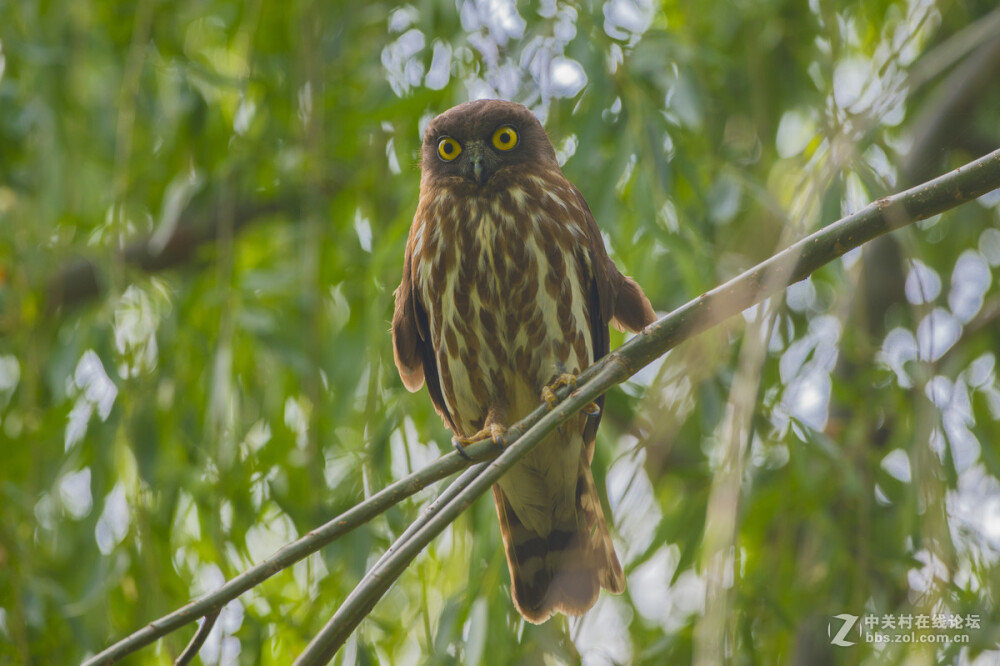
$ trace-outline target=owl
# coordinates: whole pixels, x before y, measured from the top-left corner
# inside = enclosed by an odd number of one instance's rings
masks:
[[[489,437],[503,446],[505,428],[529,414],[544,400],[554,405],[556,387],[572,384],[575,376],[609,352],[609,325],[636,332],[656,319],[649,301],[637,283],[622,274],[609,257],[596,222],[583,196],[561,173],[552,144],[538,119],[523,105],[501,100],[478,100],[458,105],[431,120],[423,137],[419,200],[408,238],[392,323],[394,359],[405,388],[416,392],[426,383],[430,399],[459,446]],[[595,604],[601,587],[620,594],[626,586],[590,468],[603,397],[555,430],[502,477],[492,488],[510,574],[512,600],[527,621],[540,624],[556,612],[580,616]]]

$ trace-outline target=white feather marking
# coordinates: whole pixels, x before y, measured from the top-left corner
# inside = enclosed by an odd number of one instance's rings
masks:
[[[414,237],[414,243],[411,254],[414,256],[420,256],[424,243],[424,238],[427,232],[427,227],[426,223],[420,222],[419,225],[419,230]]]
[[[571,351],[576,358],[576,366],[581,369],[589,366],[593,357],[592,340],[591,336],[585,333],[590,329],[586,309],[586,295],[576,288],[570,290],[572,297],[571,309],[574,322],[577,330],[585,332],[584,338],[586,345],[586,357],[581,359],[575,350]],[[568,262],[566,280],[573,285],[579,285],[583,283],[576,262]]]
[[[527,197],[527,193],[521,188],[517,186],[513,186],[508,191],[515,205],[519,209],[523,209],[526,207]]]
[[[552,190],[544,190],[546,196],[565,210],[568,210],[568,207],[565,201]]]

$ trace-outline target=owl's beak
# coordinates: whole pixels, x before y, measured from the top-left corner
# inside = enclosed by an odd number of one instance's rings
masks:
[[[483,185],[486,180],[486,172],[483,160],[483,156],[477,155],[472,158],[473,171],[475,179],[478,185]]]
[[[467,147],[468,153],[468,163],[471,168],[471,179],[480,186],[484,185],[489,179],[492,174],[487,161],[486,149],[480,141],[470,143]]]

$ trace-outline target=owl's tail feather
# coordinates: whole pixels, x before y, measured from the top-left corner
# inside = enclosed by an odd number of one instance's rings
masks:
[[[494,484],[493,489],[511,577],[511,592],[516,607],[525,619],[536,624],[543,622],[556,612],[572,615],[582,615],[594,605],[602,587],[615,594],[623,592],[625,587],[624,575],[614,549],[589,465],[582,459],[576,492],[577,526],[573,529],[554,529],[547,535],[540,535],[527,528],[516,515],[500,487]]]

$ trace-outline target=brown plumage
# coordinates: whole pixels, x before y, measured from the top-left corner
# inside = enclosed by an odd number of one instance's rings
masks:
[[[521,104],[484,99],[459,105],[435,118],[426,129],[422,153],[420,199],[409,236],[392,325],[395,361],[405,387],[414,392],[426,382],[431,400],[447,426],[461,439],[497,435],[538,406],[542,390],[563,374],[577,374],[609,352],[608,324],[636,332],[656,318],[640,286],[620,273],[607,254],[598,227],[581,193],[563,177],[547,134],[533,114]],[[580,414],[566,422],[499,480],[493,491],[510,571],[514,604],[528,622],[542,623],[556,611],[579,616],[594,605],[600,586],[619,594],[625,585],[590,469],[600,416]]]

